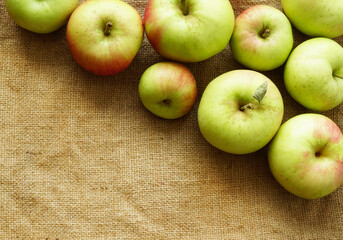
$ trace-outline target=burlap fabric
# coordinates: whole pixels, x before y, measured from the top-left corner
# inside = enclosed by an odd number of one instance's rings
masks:
[[[72,60],[66,41],[65,26],[53,34],[43,35],[35,34],[19,28],[8,16],[3,0],[0,2],[0,16],[0,124],[0,233],[1,239],[343,239],[343,186],[327,197],[312,201],[301,199],[286,192],[274,179],[269,170],[265,148],[253,154],[238,156],[219,151],[205,141],[199,131],[197,123],[197,108],[202,93],[208,83],[217,76],[230,70],[242,68],[233,58],[229,47],[215,57],[200,63],[186,64],[196,77],[199,92],[196,104],[188,115],[178,120],[163,120],[153,115],[144,108],[139,99],[137,87],[141,75],[150,65],[164,60],[156,54],[145,37],[143,44],[133,63],[126,71],[111,77],[98,77],[83,70]],[[284,121],[295,115],[309,111],[298,104],[288,95],[283,85],[282,68],[264,73],[273,80],[281,91],[285,105]],[[245,9],[256,4],[268,4],[281,10],[280,1],[247,1],[231,0],[236,16]],[[343,105],[323,114],[333,119],[343,130]],[[147,0],[127,1],[143,15]],[[295,46],[308,38],[294,29]],[[343,37],[335,39],[343,46]]]

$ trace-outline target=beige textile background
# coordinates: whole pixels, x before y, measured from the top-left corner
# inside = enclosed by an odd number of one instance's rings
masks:
[[[178,120],[163,120],[151,114],[142,106],[138,94],[137,87],[141,74],[152,64],[164,60],[155,53],[146,38],[135,60],[126,71],[111,77],[99,77],[84,71],[72,59],[66,43],[65,27],[51,34],[39,35],[24,30],[15,25],[6,12],[3,0],[0,6],[0,239],[343,239],[343,186],[325,198],[312,201],[301,199],[286,192],[274,179],[269,171],[265,148],[253,154],[238,156],[222,152],[209,145],[200,134],[197,123],[197,110],[200,97],[207,84],[218,75],[234,69],[243,68],[232,57],[229,47],[219,54],[201,63],[186,64],[196,77],[199,94],[196,104],[188,115]],[[273,80],[281,91],[285,104],[285,120],[300,113],[309,112],[290,98],[283,85],[282,68],[264,73]],[[282,9],[279,1],[231,0],[236,16],[246,8],[259,3]],[[336,108],[324,113],[335,121],[343,129],[343,104]],[[147,0],[127,0],[143,16]],[[295,46],[308,38],[294,29]],[[336,39],[343,46],[343,36]]]

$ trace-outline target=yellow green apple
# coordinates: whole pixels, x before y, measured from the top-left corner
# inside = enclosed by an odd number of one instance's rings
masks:
[[[231,5],[228,0],[149,0],[146,7],[145,12],[144,19],[146,34],[152,46],[162,56],[172,60],[184,62],[197,62],[205,60],[221,52],[227,45],[230,39],[234,25],[234,13]]]
[[[50,33],[57,30],[61,27],[66,24],[68,18],[77,6],[78,6],[79,2],[78,0],[11,0],[5,0],[6,8],[8,12],[11,17],[17,24],[23,28],[33,32],[40,33]]]
[[[198,122],[201,133],[210,144],[219,149],[226,152],[236,154],[245,154],[254,152],[265,146],[272,138],[276,133],[280,126],[283,118],[284,108],[282,96],[274,83],[264,75],[258,72],[251,70],[234,70],[223,74],[211,81],[206,88],[201,98],[198,110]]]
[[[291,96],[299,103],[310,110],[319,111],[327,111],[332,109],[339,105],[343,100],[343,48],[338,43],[331,39],[319,37],[321,38],[312,38],[302,43],[295,48],[290,55],[286,63],[284,71],[284,80],[286,88]]]

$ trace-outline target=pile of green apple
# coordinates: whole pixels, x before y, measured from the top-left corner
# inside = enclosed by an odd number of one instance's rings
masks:
[[[268,158],[271,171],[277,181],[288,191],[303,198],[314,199],[328,195],[340,186],[343,181],[343,139],[341,130],[332,120],[318,112],[331,110],[343,102],[343,48],[333,38],[343,35],[343,0],[330,1],[310,0],[281,0],[283,12],[273,7],[265,5],[252,6],[244,11],[235,18],[233,8],[228,0],[148,0],[143,20],[139,13],[130,5],[120,0],[85,0],[80,5],[78,0],[26,0],[5,0],[8,13],[19,26],[37,33],[50,33],[67,24],[67,42],[71,53],[76,62],[86,70],[96,74],[106,76],[113,75],[125,70],[133,61],[142,44],[144,32],[155,51],[169,61],[157,63],[149,67],[141,77],[138,88],[140,99],[147,109],[161,118],[174,119],[182,117],[192,109],[197,97],[196,81],[190,70],[181,63],[202,62],[221,52],[229,44],[234,58],[247,69],[240,69],[228,72],[217,77],[208,84],[201,97],[198,110],[198,125],[203,136],[211,145],[223,151],[233,154],[245,154],[257,151],[269,144],[268,149]],[[284,66],[284,83],[287,90],[294,100],[308,109],[317,112],[297,115],[283,123],[284,106],[282,97],[274,82],[258,71],[269,71]],[[311,37],[294,48],[293,41],[292,25],[301,32]]]

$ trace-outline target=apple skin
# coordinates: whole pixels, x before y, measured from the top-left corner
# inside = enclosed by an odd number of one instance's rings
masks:
[[[77,6],[78,6],[79,2],[78,0],[54,0],[56,1],[43,0],[39,1],[35,0],[5,0],[6,8],[11,18],[21,27],[27,30],[37,33],[42,33],[42,34],[54,32],[67,23],[68,18]]]
[[[302,43],[296,47],[290,55],[285,66],[284,73],[284,80],[286,88],[291,96],[300,104],[309,109],[316,111],[326,111],[332,109],[340,104],[343,100],[343,48],[336,42],[328,38],[312,38]]]
[[[227,45],[230,39],[234,25],[234,13],[231,5],[228,0],[185,0],[188,10],[188,14],[184,16],[182,8],[181,0],[149,0],[145,11],[144,20],[146,35],[154,49],[162,56],[169,59],[182,62],[199,62],[207,59],[221,52]]]
[[[272,138],[276,133],[280,126],[283,118],[284,108],[282,97],[277,87],[269,78],[258,72],[251,70],[234,70],[221,75],[210,82],[206,88],[201,98],[198,110],[198,122],[201,133],[208,142],[215,147],[223,151],[234,154],[245,154],[254,152],[265,146]],[[256,89],[266,80],[268,84],[266,94],[260,104],[253,109],[239,110],[243,105],[254,102],[253,95]]]
[[[290,20],[293,25],[300,31],[305,34],[312,37],[321,37],[334,38],[343,35],[343,1],[341,0],[281,0],[282,6],[285,13]]]
[[[108,76],[116,74],[126,69],[131,64],[142,44],[144,32],[142,18],[136,10],[128,4],[119,0],[87,0],[77,7],[70,18],[67,27],[67,40],[71,54],[77,63],[82,67],[88,71],[98,75]],[[110,33],[106,36],[106,24],[111,23]]]
[[[187,114],[193,106],[195,102],[197,94],[197,89],[196,82],[193,75],[187,67],[179,63],[171,62],[160,62],[149,67],[142,75],[139,84],[139,96],[144,106],[152,113],[162,118],[169,119],[177,119]]]
[[[312,199],[320,198],[329,194],[338,188],[343,181],[343,140],[342,133],[337,125],[329,118],[321,114],[309,113],[305,113],[294,117],[285,122],[269,145],[268,154],[269,165],[272,173],[277,181],[288,191],[295,195],[303,198]]]
[[[285,15],[279,10],[273,7],[265,5],[255,5],[242,12],[236,19],[235,26],[230,42],[230,46],[234,57],[238,62],[247,67],[259,71],[267,71],[275,69],[285,63],[293,47],[293,37],[291,24]]]

